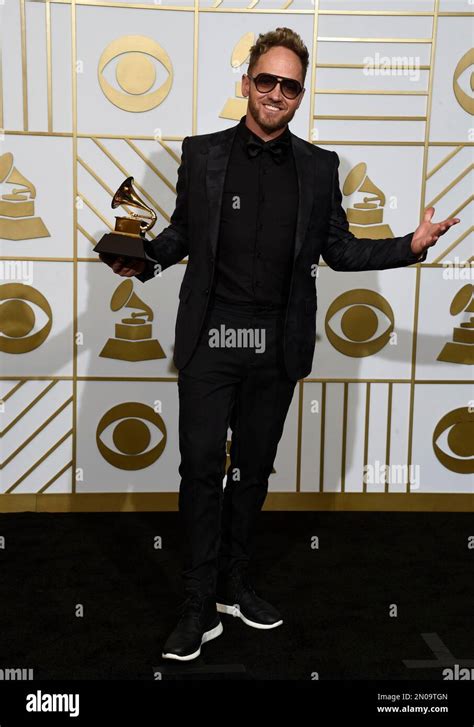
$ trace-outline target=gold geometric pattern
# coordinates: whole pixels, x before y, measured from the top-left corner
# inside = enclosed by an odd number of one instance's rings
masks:
[[[137,155],[137,167],[140,160],[145,163],[148,169],[176,195],[176,187],[172,182],[141,150],[132,139],[124,139],[125,144]],[[105,139],[92,138],[91,140],[104,156],[111,161],[124,177],[132,176],[131,170],[126,168],[114,154],[107,148]],[[77,163],[107,192],[111,200],[115,192],[81,155],[77,155]],[[166,226],[170,220],[170,213],[166,212],[156,199],[135,179],[134,186],[146,199],[149,204],[160,214]],[[113,229],[111,222],[79,188],[77,196],[109,230]],[[79,231],[88,239],[93,247],[97,243],[92,234],[88,231],[78,222],[77,226]],[[166,144],[160,144],[165,152],[176,162],[176,155],[172,153],[170,147]],[[130,210],[127,206],[123,205],[124,211],[130,215]],[[151,240],[157,236],[152,233],[147,232]]]
[[[143,13],[143,33],[154,37],[146,18],[160,19],[163,12],[192,22],[194,66],[189,69],[189,93],[192,103],[192,120],[184,134],[175,135],[172,131],[157,138],[153,127],[145,134],[124,133],[119,127],[96,133],[90,127],[85,134],[78,127],[78,106],[85,101],[78,93],[79,71],[75,64],[84,59],[94,70],[96,83],[99,88],[97,73],[99,57],[109,41],[128,31],[126,26],[110,35],[94,58],[80,59],[78,51],[78,28],[81,13],[91,11],[98,5],[90,0],[62,0],[47,2],[28,0],[11,0],[18,3],[18,23],[7,16],[4,31],[14,33],[19,53],[14,57],[0,60],[0,77],[14,67],[19,76],[14,98],[7,98],[8,86],[0,83],[0,129],[5,129],[6,142],[11,135],[18,142],[23,136],[40,143],[45,139],[64,140],[72,149],[73,175],[73,230],[64,230],[65,237],[74,235],[73,256],[56,259],[73,270],[73,326],[74,348],[72,377],[41,378],[41,387],[25,399],[23,395],[29,386],[37,386],[36,378],[0,377],[6,392],[0,402],[5,409],[15,411],[7,421],[3,413],[0,422],[0,443],[3,448],[11,436],[16,440],[8,452],[1,455],[2,492],[16,493],[64,443],[71,441],[72,455],[34,485],[36,495],[45,492],[66,472],[71,472],[72,488],[71,499],[77,498],[73,474],[78,464],[76,459],[78,384],[82,379],[121,383],[125,381],[159,382],[176,387],[176,375],[157,377],[79,377],[77,363],[81,350],[77,341],[78,329],[78,244],[83,236],[92,247],[96,244],[97,229],[111,230],[113,218],[108,204],[106,210],[77,178],[93,180],[110,201],[117,185],[103,170],[111,168],[118,180],[145,171],[136,184],[137,190],[160,215],[163,226],[168,225],[173,209],[176,174],[166,172],[143,151],[142,142],[151,142],[173,161],[172,169],[177,171],[180,160],[180,144],[184,135],[202,133],[198,110],[198,99],[202,89],[197,64],[201,54],[209,50],[201,31],[206,15],[212,14],[224,24],[230,13],[235,13],[238,21],[246,15],[248,22],[241,25],[240,35],[250,33],[257,34],[267,17],[267,28],[296,25],[301,20],[307,33],[310,62],[306,82],[309,109],[306,139],[324,148],[334,149],[344,157],[345,148],[357,145],[377,148],[383,153],[385,147],[412,147],[422,155],[420,214],[429,203],[440,204],[472,177],[472,164],[466,164],[449,177],[451,181],[433,195],[427,195],[427,182],[445,172],[463,150],[472,150],[473,142],[459,137],[438,143],[430,138],[433,98],[433,82],[440,23],[448,23],[454,17],[470,19],[471,13],[467,11],[440,12],[440,0],[433,0],[424,11],[412,10],[410,2],[400,2],[400,9],[390,9],[380,0],[378,10],[351,9],[357,4],[347,2],[344,9],[316,0],[311,3],[293,0],[248,0],[240,7],[232,0],[213,0],[208,4],[194,2],[142,4],[127,2],[107,3],[99,8],[106,14]],[[299,382],[296,391],[298,406],[295,481],[288,482],[288,491],[271,494],[299,498],[313,493],[301,493],[302,452],[305,388],[316,382],[322,389],[322,406],[319,475],[323,476],[328,454],[324,449],[324,437],[331,420],[331,413],[326,404],[329,385],[336,384],[342,387],[342,412],[346,415],[350,407],[351,388],[355,384],[364,389],[365,423],[363,430],[364,463],[368,457],[371,397],[379,383],[388,384],[388,414],[384,424],[386,435],[386,458],[390,460],[392,433],[390,420],[396,384],[404,384],[410,391],[406,425],[407,467],[415,462],[418,454],[413,448],[415,416],[415,391],[426,383],[416,378],[416,357],[422,268],[441,267],[443,259],[472,234],[473,226],[469,225],[459,235],[451,234],[446,248],[436,247],[425,262],[412,267],[411,275],[416,276],[413,312],[413,329],[407,333],[412,339],[411,375],[402,381],[395,381],[392,376],[377,381],[330,377],[311,377]],[[381,85],[369,85],[360,72],[365,68],[359,50],[369,46],[383,54],[390,48],[396,54],[406,49],[421,59],[419,70],[424,73],[423,82],[415,90],[409,83],[396,89]],[[46,447],[39,452],[6,485],[4,479],[10,465],[15,465],[43,433],[53,429],[60,416],[69,411],[70,404],[73,410],[72,423],[50,439]],[[29,46],[32,33],[28,11],[33,6],[44,8],[44,23],[35,27],[35,43],[43,42],[45,57],[44,67],[35,66]],[[176,55],[171,36],[164,45],[176,73],[169,96],[163,96],[155,110],[158,126],[166,117],[166,106],[178,84]],[[69,45],[67,58],[57,54],[54,13],[57,9],[64,11]],[[123,64],[118,72],[123,86],[141,93],[154,74],[142,64],[145,79],[130,79],[130,68],[139,66]],[[69,70],[71,99],[66,102],[57,96],[59,74],[55,73],[54,63],[58,60]],[[319,121],[332,122],[324,128],[333,129],[352,120],[354,124],[349,126],[351,138],[334,132],[334,138],[315,136],[315,126]],[[462,195],[447,213],[468,219],[474,196]],[[215,92],[221,107],[215,109],[215,127],[206,119],[206,133],[220,127],[218,115],[224,101],[232,94],[227,85]],[[358,73],[359,85],[327,82],[332,73]],[[156,185],[139,181],[150,177],[156,182],[162,183],[171,194],[171,201],[164,202],[159,194],[149,191]],[[452,67],[455,84],[460,84],[459,71],[465,67],[464,47]],[[470,110],[471,101],[459,92],[456,85],[451,102]],[[389,498],[386,490],[378,500],[363,500],[368,508],[380,509]],[[56,407],[44,414],[48,394],[61,391]],[[429,163],[430,149],[447,147],[435,165]],[[346,29],[354,18],[362,21],[363,32],[356,34]],[[222,57],[212,61],[227,67],[233,50],[230,46]],[[363,97],[367,102],[367,111],[359,113],[350,109]],[[334,509],[340,506],[334,493],[314,491],[322,497],[334,497],[329,506]],[[365,137],[360,131],[364,125],[369,130],[376,128],[385,130],[375,140],[367,130]],[[426,21],[429,32],[410,32],[419,21]],[[466,385],[470,382],[458,379],[452,382],[433,380],[432,384]],[[344,454],[339,465],[343,483],[346,476],[347,461]],[[433,494],[426,507],[441,509],[440,500]],[[341,446],[343,454],[348,450],[347,430],[343,429]],[[23,173],[36,183],[35,170],[21,166]],[[25,426],[30,413],[35,415],[36,424],[27,431]],[[386,110],[395,95],[401,111]],[[109,500],[96,494],[97,507],[107,507]],[[152,507],[159,507],[160,494],[151,492]],[[39,78],[44,79],[44,91],[42,95],[34,88]],[[321,105],[329,100],[335,104],[327,113],[321,110]],[[45,100],[39,112],[33,107],[40,95]],[[405,22],[405,38],[398,33],[399,21]],[[42,203],[54,187],[53,183],[50,190],[40,189]],[[128,508],[128,501],[117,497],[118,507]],[[32,247],[29,260],[40,260]],[[324,321],[318,321],[320,335],[324,335]],[[88,265],[97,264],[89,255],[84,261]],[[334,21],[331,31],[325,29],[327,20]],[[458,506],[455,495],[449,502],[451,507]],[[335,105],[342,99],[346,105],[343,110]],[[399,137],[387,129],[403,130]],[[406,128],[418,130],[402,136]],[[358,498],[371,496],[365,489]],[[354,320],[348,317],[346,323],[353,326]],[[424,505],[417,500],[417,507],[423,509]],[[404,214],[399,211],[400,226]],[[374,23],[378,23],[378,32],[374,31]],[[324,83],[319,79],[327,72]],[[374,179],[379,180],[375,169]]]
[[[49,425],[55,422],[56,418],[73,403],[73,397],[67,394],[71,387],[56,380],[42,382],[44,385],[38,393],[30,393],[31,397],[26,404],[20,405],[17,401],[19,392],[26,394],[30,388],[28,380],[22,379],[2,396],[3,405],[7,404],[4,411],[12,411],[11,419],[0,431],[0,441],[11,432],[14,439],[14,449],[0,461],[0,472],[13,462],[19,463],[21,468],[27,463],[27,467],[20,476],[9,482],[6,474],[2,475],[3,484],[2,489],[2,494],[11,494],[54,452],[68,439],[72,441],[73,431],[72,427],[59,436],[51,432],[47,445],[42,444],[41,455],[35,448],[33,461],[24,459],[25,449],[32,443],[34,448],[37,438],[46,431]],[[71,459],[45,481],[35,482],[34,493],[43,493],[65,472],[73,466]],[[55,404],[50,414],[51,404],[45,403],[45,398],[53,389],[62,401],[59,405]],[[39,424],[26,436],[21,433],[32,428],[28,417],[35,417],[36,421],[41,420]],[[42,420],[45,411],[48,411],[48,416]]]
[[[441,203],[452,190],[456,193],[456,188],[466,177],[470,180],[467,185],[468,189],[472,189],[474,185],[474,163],[469,163],[446,185],[434,196],[428,200],[425,206],[435,206]],[[447,169],[457,161],[459,153],[467,149],[466,145],[458,145],[443,157],[426,175],[426,180],[430,179],[434,179],[436,184],[436,176]],[[462,211],[464,219],[472,219],[472,210],[468,209],[474,198],[474,193],[458,200],[455,204],[454,209],[447,210],[446,218],[460,215]],[[442,253],[434,256],[432,264],[440,263],[443,260],[465,239],[474,231],[474,225],[471,225],[462,233],[449,243]]]

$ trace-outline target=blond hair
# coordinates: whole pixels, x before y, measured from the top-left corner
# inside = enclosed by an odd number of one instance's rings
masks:
[[[292,50],[300,59],[302,67],[302,78],[304,83],[309,61],[309,51],[299,35],[294,31],[286,27],[281,27],[263,34],[259,34],[257,41],[250,49],[250,56],[248,70],[250,74],[261,56],[273,47],[282,46]]]

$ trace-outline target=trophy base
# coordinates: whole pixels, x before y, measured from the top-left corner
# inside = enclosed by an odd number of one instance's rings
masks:
[[[466,344],[447,342],[445,345],[436,360],[459,364],[465,364],[472,365],[474,362],[474,353],[472,344]]]
[[[393,233],[389,225],[386,224],[372,225],[367,226],[355,224],[349,224],[349,230],[358,238],[378,239],[381,238],[393,238]]]
[[[103,357],[134,362],[166,358],[166,354],[157,340],[129,341],[125,341],[109,338],[99,355]]]
[[[157,262],[145,252],[145,245],[148,241],[146,237],[136,235],[114,232],[105,234],[93,249],[94,252],[119,256],[135,258],[146,261]]]
[[[10,219],[4,218],[0,220],[0,238],[16,241],[20,241],[29,239],[38,238],[50,237],[50,233],[44,224],[41,218],[38,217],[19,219],[21,218]]]

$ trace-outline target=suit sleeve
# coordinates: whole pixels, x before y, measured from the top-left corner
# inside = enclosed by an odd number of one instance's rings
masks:
[[[144,271],[134,277],[144,283],[155,276],[156,265],[160,265],[159,272],[180,261],[189,254],[188,227],[187,213],[188,205],[188,162],[187,145],[189,137],[183,138],[181,162],[178,171],[176,204],[168,226],[164,229],[152,240],[147,243],[146,252],[149,258]]]
[[[326,263],[334,270],[343,271],[379,270],[406,266],[426,260],[427,250],[420,255],[414,254],[411,250],[411,243],[414,232],[401,237],[375,239],[357,238],[350,232],[345,210],[342,206],[342,195],[340,191],[338,169],[340,161],[336,152],[331,152],[334,156],[334,167],[332,179],[332,200],[328,232],[321,251],[322,256]]]

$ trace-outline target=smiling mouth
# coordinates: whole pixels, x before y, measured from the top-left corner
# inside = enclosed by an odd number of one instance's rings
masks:
[[[282,110],[280,107],[276,107],[270,104],[263,104],[263,105],[266,109],[272,113],[275,113]]]

